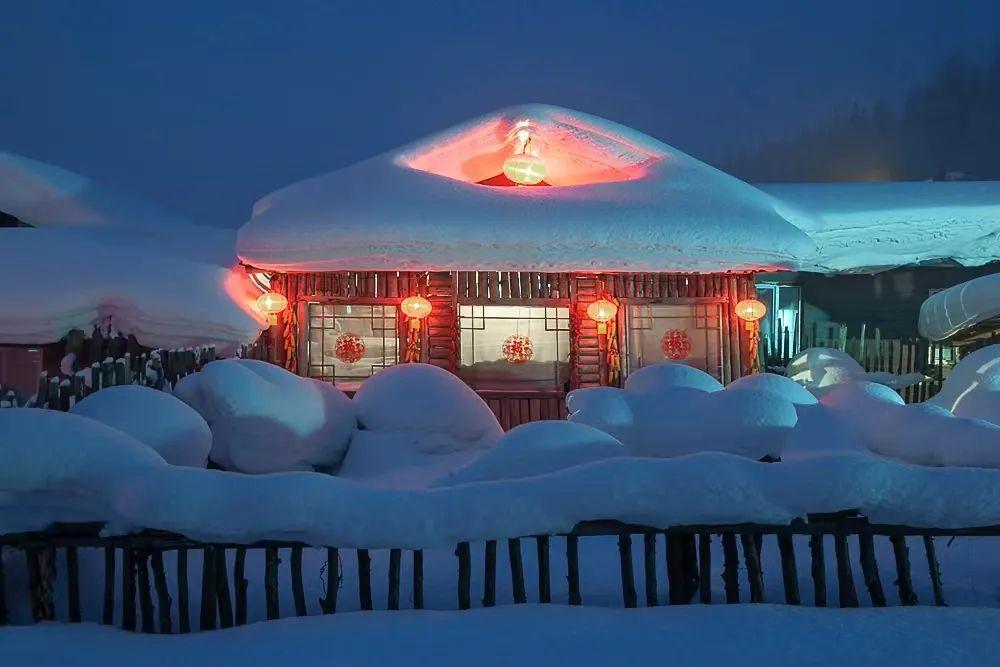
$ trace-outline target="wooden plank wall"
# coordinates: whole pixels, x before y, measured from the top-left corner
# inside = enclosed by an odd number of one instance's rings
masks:
[[[535,394],[524,392],[507,395],[499,395],[495,392],[482,392],[481,395],[495,415],[505,431],[524,423],[542,420],[563,420],[569,415],[566,409],[564,394],[556,392],[539,392]]]
[[[423,347],[424,362],[440,367],[453,373],[457,371],[459,338],[457,305],[455,295],[455,276],[450,272],[435,272],[428,275],[426,295],[432,306],[431,314],[426,318],[426,343]]]
[[[573,279],[574,283],[572,310],[574,321],[571,331],[573,338],[571,342],[571,387],[578,388],[601,386],[606,383],[607,373],[603,336],[598,334],[597,324],[587,316],[587,307],[601,296],[599,278],[595,276],[574,275]]]
[[[520,272],[461,271],[456,273],[457,287],[456,295],[459,299],[482,300],[493,302],[520,301],[526,299],[569,299],[571,275],[563,273]]]

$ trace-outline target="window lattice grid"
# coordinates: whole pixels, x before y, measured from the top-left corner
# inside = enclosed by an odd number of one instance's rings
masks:
[[[379,371],[398,362],[399,345],[398,340],[398,315],[396,307],[391,305],[339,304],[309,303],[308,307],[307,376],[339,384],[357,384]],[[337,340],[347,333],[357,334],[364,346],[361,358],[352,362],[337,357]]]
[[[460,349],[458,374],[471,385],[478,388],[508,389],[561,388],[568,378],[569,338],[569,308],[554,306],[506,306],[461,304],[459,308]],[[503,356],[503,343],[514,335],[525,336],[531,340],[533,352],[531,358],[521,363],[513,363]]]

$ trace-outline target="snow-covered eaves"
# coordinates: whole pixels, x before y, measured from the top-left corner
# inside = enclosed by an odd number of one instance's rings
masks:
[[[256,295],[243,274],[214,263],[162,254],[154,243],[145,247],[98,242],[67,231],[25,228],[0,230],[0,263],[4,277],[4,311],[0,321],[0,344],[42,344],[60,340],[70,329],[90,330],[95,324],[110,325],[127,334],[134,334],[141,344],[152,348],[216,345],[222,354],[232,354],[241,344],[253,341],[264,324],[250,307]]]
[[[987,182],[912,182],[815,184],[811,183],[760,184],[756,187],[784,202],[783,215],[809,235],[816,244],[817,254],[812,258],[803,258],[801,269],[824,272],[863,272],[923,263],[951,261],[967,266],[976,266],[1000,259],[1000,181]]]
[[[930,340],[944,340],[985,321],[1000,317],[1000,274],[993,274],[979,277],[932,294],[921,306],[918,322],[919,333]]]
[[[237,254],[247,265],[279,271],[392,270],[674,271],[702,272],[792,269],[815,251],[808,235],[782,217],[780,200],[637,131],[587,114],[544,105],[524,105],[491,113],[412,144],[331,173],[286,187],[257,201],[252,217],[238,233]],[[513,153],[509,137],[526,126],[549,166],[548,187],[494,187],[478,183],[501,171],[504,159]]]

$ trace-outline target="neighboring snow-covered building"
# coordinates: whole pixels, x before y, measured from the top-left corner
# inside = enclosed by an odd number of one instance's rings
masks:
[[[244,343],[253,341],[264,322],[250,307],[256,295],[240,273],[234,272],[234,231],[200,226],[137,199],[97,185],[85,177],[22,156],[0,152],[0,265],[4,269],[5,309],[0,319],[0,388],[13,389],[25,399],[35,391],[40,371],[48,370],[51,377],[79,370],[109,353],[121,354],[128,350],[215,345],[220,354],[232,354]],[[116,346],[83,344],[96,327],[117,338]]]
[[[336,172],[287,187],[261,199],[238,235],[237,252],[248,268],[269,274],[272,286],[290,301],[274,334],[281,362],[304,375],[329,380],[349,389],[382,368],[408,359],[425,361],[453,371],[493,401],[505,426],[562,413],[562,396],[569,388],[618,384],[631,370],[666,360],[681,360],[728,382],[749,372],[750,334],[734,310],[737,302],[754,296],[754,274],[797,267],[815,252],[809,236],[785,218],[783,202],[648,136],[606,120],[556,107],[531,105],[503,109]],[[428,299],[432,311],[416,336],[399,309],[404,298],[420,294]],[[590,305],[599,301],[618,306],[607,326]]]

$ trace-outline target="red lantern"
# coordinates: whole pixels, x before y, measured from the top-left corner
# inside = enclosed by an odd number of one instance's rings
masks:
[[[356,334],[348,332],[340,335],[335,342],[335,357],[346,364],[353,364],[359,361],[363,357],[366,347],[364,341]]]
[[[515,334],[508,337],[504,342],[502,346],[502,353],[506,361],[515,364],[520,364],[529,361],[533,355],[533,345],[529,337]]]
[[[687,358],[690,355],[692,347],[691,339],[685,331],[676,329],[666,331],[661,339],[660,346],[664,356],[672,360],[678,360]]]

